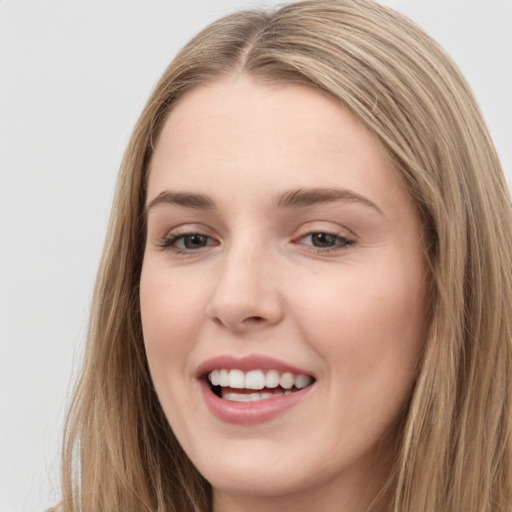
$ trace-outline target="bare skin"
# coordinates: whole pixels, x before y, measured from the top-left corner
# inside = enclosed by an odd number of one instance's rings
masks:
[[[420,243],[421,225],[416,209],[377,139],[339,104],[307,87],[296,85],[265,85],[241,74],[198,87],[181,99],[168,117],[151,162],[147,197],[148,231],[140,287],[141,310],[145,344],[152,377],[168,421],[187,454],[213,488],[214,512],[286,511],[365,512],[390,472],[389,445],[382,441],[396,419],[411,387],[423,340],[426,303],[425,264]],[[262,357],[300,369],[311,381],[292,404],[270,417],[260,416],[256,405],[224,407],[229,400],[213,396],[207,381],[212,375],[197,375],[207,362],[225,356],[234,360]],[[241,421],[236,408],[255,411],[249,423]],[[210,402],[220,404],[221,415],[212,412]],[[272,399],[278,404],[287,402],[282,397]]]

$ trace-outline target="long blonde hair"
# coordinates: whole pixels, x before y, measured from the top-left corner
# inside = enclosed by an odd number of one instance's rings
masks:
[[[507,186],[493,145],[472,93],[459,71],[439,46],[407,18],[367,0],[306,0],[271,12],[247,11],[230,15],[207,27],[180,52],[156,86],[135,128],[120,171],[106,243],[96,285],[84,364],[69,414],[63,458],[63,500],[59,509],[65,512],[90,511],[209,512],[211,505],[209,485],[191,464],[170,429],[153,388],[145,356],[139,315],[138,288],[145,238],[144,202],[147,166],[164,119],[181,96],[194,87],[227,74],[246,73],[265,81],[303,83],[330,94],[363,122],[376,135],[387,150],[423,218],[425,251],[431,274],[431,305],[428,338],[401,428],[396,470],[389,480],[390,510],[401,512],[510,512],[512,505],[512,373],[512,213]]]

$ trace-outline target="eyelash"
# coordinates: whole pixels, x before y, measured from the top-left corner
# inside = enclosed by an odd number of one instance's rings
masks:
[[[210,237],[202,233],[193,231],[195,232],[187,232],[169,236],[163,238],[159,243],[161,248],[167,250],[171,250],[178,254],[190,254],[198,250],[184,247],[180,247],[176,245],[176,242],[181,241],[185,241],[189,237],[198,236],[196,237],[201,237],[207,240],[214,240]],[[211,244],[207,243],[198,248],[201,249],[208,246],[217,245],[217,243]]]
[[[322,254],[346,250],[355,243],[355,241],[346,237],[333,232],[325,231],[313,231],[299,237],[298,240],[302,240],[309,237],[313,237],[315,235],[325,235],[333,238],[335,243],[334,246],[319,247],[312,245],[310,246],[312,250],[318,253]]]
[[[219,245],[210,236],[194,231],[164,237],[158,244],[163,250],[170,250],[178,254],[192,254],[205,247]],[[307,244],[313,252],[320,254],[324,254],[332,252],[337,252],[347,250],[355,244],[355,240],[345,237],[333,232],[325,231],[312,231],[294,239],[298,241],[318,235],[322,235],[333,238],[334,246],[329,246],[319,247]],[[196,236],[205,240],[205,243],[199,247],[193,248],[181,247],[175,244],[180,241],[184,243],[187,238]],[[212,241],[215,243],[210,243]]]

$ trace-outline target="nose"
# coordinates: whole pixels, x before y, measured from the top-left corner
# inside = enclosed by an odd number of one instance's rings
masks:
[[[216,323],[236,332],[241,333],[265,328],[279,323],[283,317],[284,309],[276,268],[270,258],[261,251],[241,245],[237,248],[230,250],[222,260],[221,267],[216,285],[206,311],[208,317]]]

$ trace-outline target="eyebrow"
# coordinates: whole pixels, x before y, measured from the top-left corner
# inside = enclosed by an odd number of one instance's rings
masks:
[[[300,189],[289,191],[279,194],[275,198],[275,203],[278,208],[296,208],[305,207],[317,204],[339,201],[358,203],[374,209],[381,214],[384,215],[382,211],[374,202],[363,196],[347,189],[327,188],[315,188],[311,189]]]
[[[276,207],[280,209],[293,208],[301,208],[311,206],[318,204],[340,201],[358,203],[371,208],[384,215],[382,211],[374,202],[363,196],[347,189],[327,188],[322,188],[302,189],[302,188],[279,193],[274,198],[274,203]],[[146,213],[151,209],[161,204],[165,204],[176,205],[199,210],[216,210],[216,205],[212,198],[204,194],[184,192],[176,192],[165,190],[156,196],[146,207]]]
[[[167,204],[202,210],[215,210],[216,208],[214,201],[208,196],[201,194],[182,192],[174,192],[166,190],[157,195],[146,207],[146,213],[151,209],[160,204]]]

